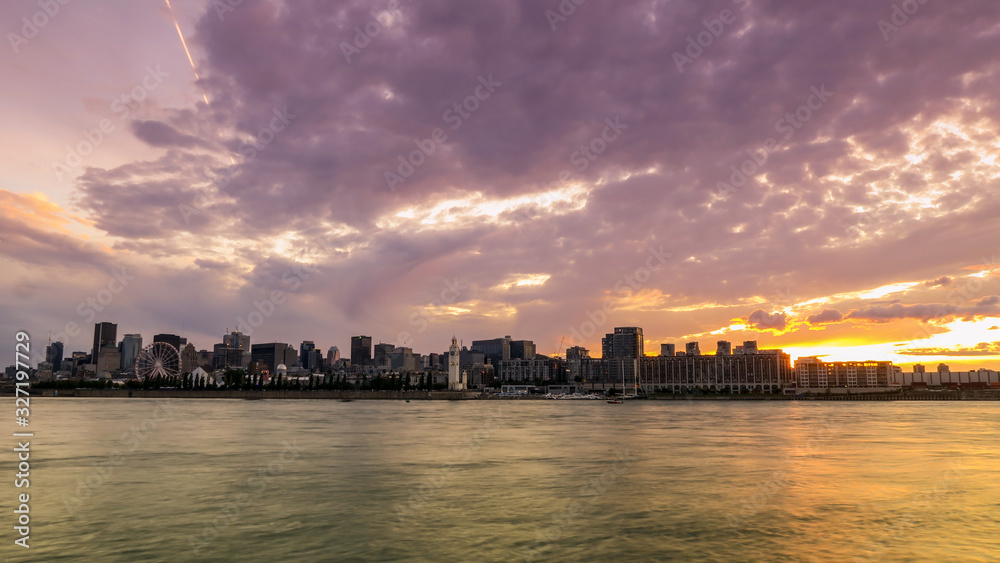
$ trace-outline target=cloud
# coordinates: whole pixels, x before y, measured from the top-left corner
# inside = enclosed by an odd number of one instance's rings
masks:
[[[983,342],[972,348],[903,348],[897,352],[902,355],[915,356],[953,356],[957,357],[976,356],[1000,356],[1000,342]]]
[[[867,320],[880,323],[901,319],[915,319],[923,321],[933,321],[960,318],[964,320],[977,319],[987,317],[1000,316],[1000,299],[996,296],[991,296],[979,300],[966,307],[940,303],[912,304],[895,304],[888,306],[877,306],[858,309],[850,312],[845,318]]]
[[[785,313],[778,313],[770,314],[761,309],[757,309],[747,317],[747,324],[753,328],[760,331],[772,330],[780,332],[786,328],[788,319]]]
[[[806,320],[810,324],[816,325],[817,324],[823,324],[841,322],[844,318],[843,314],[838,310],[834,309],[824,309],[821,313],[808,316]]]
[[[160,121],[147,121],[133,120],[131,124],[131,128],[136,137],[154,147],[183,147],[190,148],[207,146],[204,142],[193,136],[183,134],[168,124]]]
[[[944,287],[949,286],[953,282],[953,278],[948,276],[943,276],[933,280],[924,282],[923,286],[928,287]]]

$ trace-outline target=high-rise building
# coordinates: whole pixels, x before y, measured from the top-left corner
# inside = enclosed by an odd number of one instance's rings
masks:
[[[180,352],[181,368],[181,374],[189,374],[194,371],[195,368],[199,367],[198,362],[198,353],[194,345],[190,343],[186,343]]]
[[[366,366],[372,364],[372,336],[353,336],[351,339],[351,362],[352,366]]]
[[[333,367],[341,358],[339,348],[336,346],[332,346],[328,349],[326,361],[328,366]]]
[[[391,369],[396,371],[405,372],[412,372],[418,370],[418,366],[419,356],[414,354],[411,348],[405,347],[398,347],[393,350],[391,356]]]
[[[167,369],[173,372],[180,372],[181,368],[180,354],[187,339],[182,339],[180,336],[172,334],[158,334],[153,336],[153,343],[165,343],[170,345],[176,350],[178,355],[176,360],[171,360],[171,365],[167,366]]]
[[[624,379],[626,388],[634,388],[636,383],[637,367],[638,360],[644,356],[644,341],[642,327],[615,327],[614,332],[606,335],[602,342],[602,354],[607,363],[608,370],[612,381],[619,381],[619,386]]]
[[[700,351],[700,347],[698,342],[688,342],[685,346],[685,352],[687,356],[699,356],[701,355]]]
[[[510,359],[534,360],[536,354],[536,350],[534,342],[530,340],[512,340],[510,343]]]
[[[226,349],[227,358],[226,365],[245,369],[251,359],[250,336],[239,331],[234,331],[229,334],[223,336],[223,343]]]
[[[391,364],[391,356],[395,346],[391,344],[383,343],[375,344],[374,353],[373,364],[378,371],[389,371]]]
[[[267,368],[270,374],[275,374],[277,365],[281,364],[288,365],[287,360],[287,352],[290,347],[287,343],[264,343],[260,344],[251,344],[251,360],[263,363]],[[291,352],[294,354],[294,347]]]
[[[717,342],[717,347],[716,356],[727,356],[732,355],[732,344],[727,341],[721,341],[721,340]]]
[[[117,342],[116,331],[117,333],[117,324],[109,322],[101,322],[95,324],[94,339],[92,351],[92,362],[96,364],[99,358],[101,348],[109,345],[116,346]]]
[[[139,334],[126,334],[119,345],[119,349],[121,353],[121,368],[125,370],[133,370],[138,356],[142,349],[142,336]]]
[[[57,371],[60,369],[64,354],[64,347],[62,341],[58,341],[52,342],[46,348],[45,361],[50,363],[54,366],[53,369]]]
[[[669,343],[662,343],[660,347],[660,356],[676,356],[676,349],[675,344]]]
[[[153,337],[153,343],[162,342],[169,344],[175,348],[179,353],[183,346],[181,337],[177,335],[169,334],[158,334]]]
[[[320,368],[315,362],[316,358],[316,354],[314,354],[316,347],[314,341],[302,341],[299,350],[299,358],[301,363],[301,367],[306,370],[312,370]]]
[[[96,362],[96,376],[104,378],[112,377],[114,373],[121,369],[121,355],[116,345],[113,343],[101,347],[98,354],[98,358]]]
[[[500,362],[511,359],[511,336],[507,335],[502,338],[497,338],[489,340],[477,340],[472,342],[471,350],[482,352],[486,360],[494,366],[498,366]]]

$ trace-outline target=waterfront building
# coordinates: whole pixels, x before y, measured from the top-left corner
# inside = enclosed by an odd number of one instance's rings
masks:
[[[353,336],[351,339],[351,365],[358,368],[372,364],[372,336]]]
[[[116,336],[117,328],[117,324],[109,322],[100,322],[95,324],[94,337],[91,358],[92,362],[97,363],[102,348],[109,345],[116,346],[117,341]]]
[[[50,342],[46,348],[45,361],[50,363],[57,372],[60,368],[64,357],[64,347],[63,342],[59,341],[54,342]]]
[[[511,347],[512,343],[511,336],[507,335],[505,337],[488,340],[476,340],[472,342],[471,349],[473,351],[482,352],[484,356],[484,364],[487,360],[494,366],[498,366],[501,361],[508,360],[512,358]],[[521,352],[523,357],[524,350],[522,345]],[[532,343],[532,352],[534,352]]]
[[[669,343],[662,343],[660,346],[660,356],[676,356],[676,349],[675,344]]]
[[[842,388],[875,389],[889,389],[900,385],[896,377],[897,371],[890,361],[864,361],[824,362],[818,357],[803,357],[797,359],[795,363],[796,384],[799,388],[814,389]]]
[[[121,368],[127,371],[134,370],[136,360],[142,349],[142,338],[141,334],[126,334],[120,343],[119,348],[121,356]]]
[[[685,355],[643,357],[638,359],[638,379],[636,384],[646,392],[686,393],[696,391],[730,393],[747,393],[751,392],[780,393],[783,387],[794,383],[794,375],[789,356],[780,350],[761,350],[754,354],[722,355]]]
[[[276,373],[276,369],[279,364],[287,366],[290,363],[294,364],[295,360],[295,348],[285,343],[263,343],[263,344],[251,344],[251,360],[262,362],[267,368],[268,372],[272,374]]]

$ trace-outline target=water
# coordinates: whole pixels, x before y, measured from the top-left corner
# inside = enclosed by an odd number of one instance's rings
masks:
[[[643,401],[611,406],[601,401],[467,401],[461,402],[172,400],[162,405],[150,399],[44,399],[32,403],[31,551],[13,547],[11,532],[4,533],[3,555],[14,561],[715,561],[999,561],[1000,554],[1000,403],[715,402]],[[4,479],[3,507],[16,495],[11,481]]]

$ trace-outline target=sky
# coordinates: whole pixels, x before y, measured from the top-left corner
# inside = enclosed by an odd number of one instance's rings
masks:
[[[30,1],[0,5],[6,44],[0,47],[0,214],[1,364],[13,363],[16,330],[30,333],[34,361],[40,360],[50,334],[73,350],[90,351],[94,322],[117,322],[119,334],[179,333],[201,349],[211,349],[227,330],[244,329],[254,343],[312,341],[349,351],[351,335],[363,334],[425,353],[446,351],[452,334],[465,342],[502,336],[534,340],[540,353],[553,354],[579,344],[600,355],[600,338],[617,326],[642,326],[647,354],[657,354],[661,343],[699,342],[706,353],[721,339],[837,360],[887,360],[908,365],[1000,368],[1000,200],[994,196],[1000,186],[1000,4],[988,1],[596,0],[388,0],[360,1],[175,0],[166,2],[69,2],[52,15]]]

